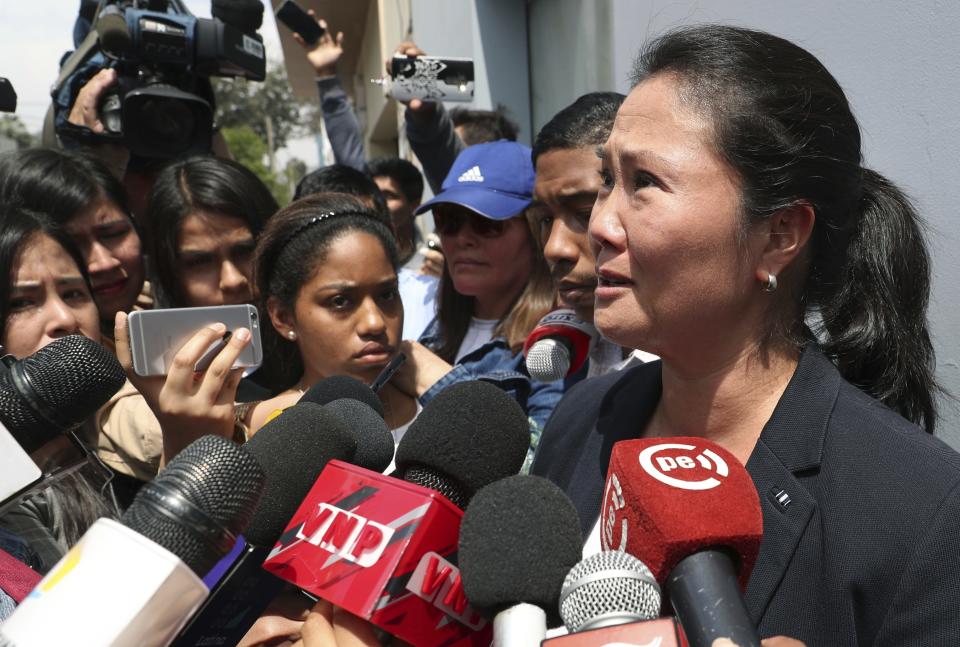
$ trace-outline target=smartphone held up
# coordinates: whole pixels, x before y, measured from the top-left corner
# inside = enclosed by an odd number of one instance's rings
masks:
[[[228,342],[234,331],[244,328],[251,332],[251,340],[234,363],[233,368],[257,368],[262,362],[263,355],[258,311],[255,306],[245,304],[222,306],[146,310],[131,313],[128,320],[129,336],[134,372],[141,376],[166,375],[178,351],[201,329],[219,322],[226,326],[226,334],[210,346],[195,365],[196,372],[205,370]]]
[[[398,54],[390,62],[390,73],[388,77],[371,81],[383,85],[387,95],[404,102],[416,99],[428,101],[457,102],[471,102],[474,98],[474,61],[469,58],[445,58],[429,56],[410,56]]]

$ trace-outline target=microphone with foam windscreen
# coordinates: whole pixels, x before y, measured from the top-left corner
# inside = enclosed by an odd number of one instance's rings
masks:
[[[232,442],[214,435],[197,439],[175,457],[156,479],[143,487],[119,522],[100,518],[43,579],[0,628],[0,643],[26,647],[68,644],[152,647],[166,645],[209,593],[200,576],[227,552],[248,522],[259,499],[265,477],[256,461]]]
[[[656,645],[660,647],[687,647],[687,642],[674,618],[658,618],[661,606],[661,590],[648,567],[634,556],[621,551],[603,551],[583,559],[566,575],[560,596],[560,614],[569,633],[546,641],[544,647],[602,647],[606,645]]]
[[[544,316],[528,337],[524,345],[524,353],[528,372],[533,378],[542,382],[553,382],[575,373],[584,365],[598,336],[596,329],[591,322],[583,322],[572,309],[557,309]]]
[[[493,644],[498,647],[524,647],[537,644],[544,639],[547,627],[560,624],[557,601],[564,578],[580,557],[582,541],[577,512],[563,491],[545,478],[534,476],[515,475],[492,483],[476,493],[463,517],[459,545],[459,560],[465,593],[472,606],[493,621]]]
[[[4,508],[15,505],[25,493],[53,478],[52,474],[65,475],[89,461],[88,452],[70,431],[92,416],[124,383],[125,375],[116,358],[99,344],[83,336],[73,335],[55,340],[29,357],[19,360],[9,356],[0,359],[0,503]]]
[[[526,415],[514,399],[495,386],[482,382],[466,382],[447,387],[428,403],[410,426],[397,448],[396,462],[401,480],[332,460],[294,516],[264,567],[309,593],[329,601],[417,647],[435,647],[456,643],[489,647],[490,625],[468,605],[456,563],[461,510],[479,488],[520,470],[529,444],[529,430]]]
[[[393,438],[382,416],[364,402],[348,398],[339,398],[324,405],[325,409],[339,418],[347,427],[357,441],[357,449],[351,461],[352,464],[377,472],[384,472],[393,461],[395,448]]]
[[[266,482],[261,499],[244,534],[245,544],[237,555],[226,565],[225,572],[213,583],[211,595],[173,642],[176,647],[237,644],[268,605],[285,586],[285,582],[263,569],[262,564],[269,551],[282,535],[287,523],[328,462],[333,459],[353,460],[360,444],[338,415],[317,404],[300,402],[261,428],[243,447],[254,458],[266,473]]]
[[[313,385],[304,393],[298,402],[311,402],[321,405],[325,405],[336,400],[349,399],[364,403],[383,417],[384,412],[382,403],[376,394],[364,383],[354,378],[347,376],[339,375],[326,378]]]
[[[259,0],[211,0],[211,15],[244,32],[251,33],[256,31],[261,27],[263,18],[263,3]]]
[[[692,647],[710,647],[716,639],[727,638],[740,647],[759,647],[760,641],[742,597],[758,554],[762,535],[762,515],[756,489],[748,472],[735,457],[720,446],[700,438],[678,437],[621,441],[613,445],[601,514],[601,542],[604,548],[624,550],[642,560],[661,583]]]
[[[69,335],[55,340],[32,355],[20,360],[5,357],[0,365],[0,420],[13,435],[26,452],[32,452],[64,432],[74,428],[91,416],[121,388],[126,378],[122,368],[114,356],[97,342],[80,335]]]

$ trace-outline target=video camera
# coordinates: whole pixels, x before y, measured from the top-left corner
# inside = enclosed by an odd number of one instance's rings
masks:
[[[167,158],[187,153],[209,151],[213,132],[213,98],[209,76],[241,77],[260,82],[265,78],[266,57],[262,38],[256,33],[262,22],[263,6],[259,0],[212,0],[212,19],[195,17],[179,0],[101,0],[92,21],[93,30],[75,54],[64,65],[61,80],[54,89],[57,135],[121,140],[133,155],[151,158]],[[99,107],[100,118],[107,132],[99,136],[68,123],[66,118],[80,88],[97,70],[111,66],[118,71],[118,81],[103,97]],[[84,46],[89,50],[86,57],[77,58]]]

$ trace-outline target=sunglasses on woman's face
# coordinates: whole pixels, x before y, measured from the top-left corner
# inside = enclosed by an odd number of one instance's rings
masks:
[[[435,232],[442,236],[455,236],[466,223],[477,236],[488,238],[496,238],[502,235],[506,229],[509,219],[503,220],[494,220],[479,215],[457,211],[448,211],[434,210]]]

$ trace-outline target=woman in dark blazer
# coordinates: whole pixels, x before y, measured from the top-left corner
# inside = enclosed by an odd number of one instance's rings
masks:
[[[745,598],[762,636],[788,635],[813,645],[940,645],[960,641],[960,457],[934,437],[933,355],[926,325],[929,265],[919,217],[897,187],[861,165],[859,128],[839,84],[809,52],[768,34],[730,27],[702,26],[674,31],[650,44],[638,60],[633,90],[621,108],[601,155],[603,183],[588,229],[597,257],[596,326],[612,342],[658,354],[662,361],[580,383],[560,402],[545,430],[532,471],[558,482],[577,504],[585,537],[596,524],[611,446],[621,438],[699,436],[719,443],[738,457],[752,474],[763,508],[764,538]]]

